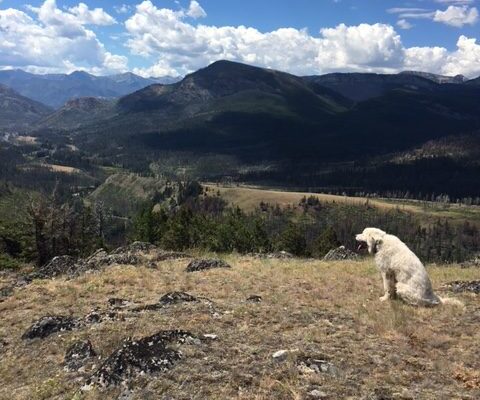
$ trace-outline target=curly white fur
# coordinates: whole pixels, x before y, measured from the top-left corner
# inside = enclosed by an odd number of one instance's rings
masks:
[[[434,306],[444,303],[463,305],[461,302],[455,299],[443,299],[436,295],[433,291],[432,285],[424,266],[417,256],[398,237],[389,234],[377,228],[367,228],[360,234],[356,235],[356,241],[368,244],[368,250],[371,254],[375,254],[375,260],[382,276],[385,294],[380,299],[381,301],[398,298],[409,304],[419,306]]]

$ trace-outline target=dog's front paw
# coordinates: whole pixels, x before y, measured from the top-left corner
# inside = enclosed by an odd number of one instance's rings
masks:
[[[379,300],[383,302],[384,301],[388,300],[390,296],[388,295],[390,294],[385,294],[385,295],[379,298]]]

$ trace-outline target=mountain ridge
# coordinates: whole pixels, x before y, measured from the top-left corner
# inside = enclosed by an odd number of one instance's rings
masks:
[[[75,71],[69,74],[48,74],[40,75],[29,73],[18,69],[16,70],[6,70],[0,71],[0,83],[1,83],[15,90],[24,96],[40,102],[54,108],[59,108],[69,100],[73,98],[84,97],[94,97],[117,98],[152,84],[164,81],[170,83],[176,79],[171,77],[161,78],[144,78],[131,73],[102,76],[96,76],[83,71]]]
[[[0,128],[3,129],[14,130],[14,131],[27,129],[29,125],[38,121],[43,117],[47,115],[53,110],[49,107],[43,104],[23,96],[14,90],[4,85],[0,84]]]
[[[424,77],[413,74],[382,75],[374,74],[332,74],[310,77],[300,77],[282,72],[229,61],[219,61],[184,77],[180,82],[168,85],[154,84],[122,97],[105,109],[96,120],[88,119],[90,125],[65,127],[78,129],[79,138],[94,145],[98,137],[109,137],[113,148],[137,146],[156,152],[162,150],[216,152],[257,159],[259,154],[269,159],[310,158],[335,158],[350,159],[377,152],[401,151],[442,136],[477,128],[480,121],[480,107],[475,100],[479,94],[476,85],[456,84],[440,84]],[[354,92],[362,94],[363,100],[355,99]],[[346,146],[340,147],[338,141],[344,141]]]

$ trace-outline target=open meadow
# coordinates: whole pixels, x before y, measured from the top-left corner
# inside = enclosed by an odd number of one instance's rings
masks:
[[[237,186],[206,184],[205,187],[212,192],[219,192],[222,198],[231,204],[236,205],[245,210],[250,211],[258,207],[260,202],[272,204],[277,204],[282,207],[290,205],[298,205],[302,198],[312,196],[318,198],[320,202],[329,203],[335,203],[351,205],[363,205],[368,204],[383,210],[387,210],[398,209],[403,211],[415,213],[426,221],[433,218],[445,218],[452,221],[460,222],[467,221],[475,223],[480,223],[480,206],[456,204],[448,204],[415,200],[408,200],[384,198],[375,198],[344,196],[321,193],[302,192],[288,191],[280,189],[274,189],[239,185]]]
[[[414,308],[398,302],[379,302],[382,293],[380,277],[370,258],[359,261],[327,262],[310,259],[267,259],[250,256],[227,255],[222,258],[233,267],[186,273],[185,268],[189,261],[185,259],[156,262],[136,266],[114,265],[96,273],[81,275],[72,279],[34,280],[31,284],[17,289],[0,303],[0,399],[240,399],[388,399],[443,400],[480,398],[480,362],[478,356],[480,304],[478,294],[450,293],[443,285],[451,281],[480,279],[479,268],[462,269],[457,266],[428,266],[435,290],[442,296],[456,297],[466,304],[464,308],[446,305],[435,308]],[[186,330],[196,339],[180,346],[182,357],[166,372],[134,377],[128,384],[131,390],[119,385],[106,388],[94,387],[88,391],[79,390],[112,352],[128,337],[140,338],[170,329]],[[96,307],[100,313],[111,310],[112,298],[128,300],[126,307],[115,310],[115,316],[69,331],[55,333],[45,338],[29,340],[20,338],[33,322],[46,315],[82,317]],[[76,372],[66,372],[63,362],[66,350],[74,341],[89,339],[97,355]],[[199,300],[140,309],[140,305],[155,304],[161,296],[174,291],[186,292]],[[3,273],[0,286],[7,285],[14,275]],[[281,350],[287,350],[275,359],[272,355]]]

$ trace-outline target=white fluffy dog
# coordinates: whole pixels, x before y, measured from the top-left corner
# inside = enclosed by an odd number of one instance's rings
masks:
[[[376,264],[380,271],[382,276],[385,294],[380,299],[381,301],[398,298],[409,304],[419,306],[435,306],[443,303],[447,303],[461,305],[461,302],[455,299],[441,298],[433,292],[432,285],[424,266],[417,256],[398,237],[389,234],[377,228],[367,228],[360,234],[356,235],[356,240],[361,243],[359,247],[368,246],[368,252],[375,255]]]

